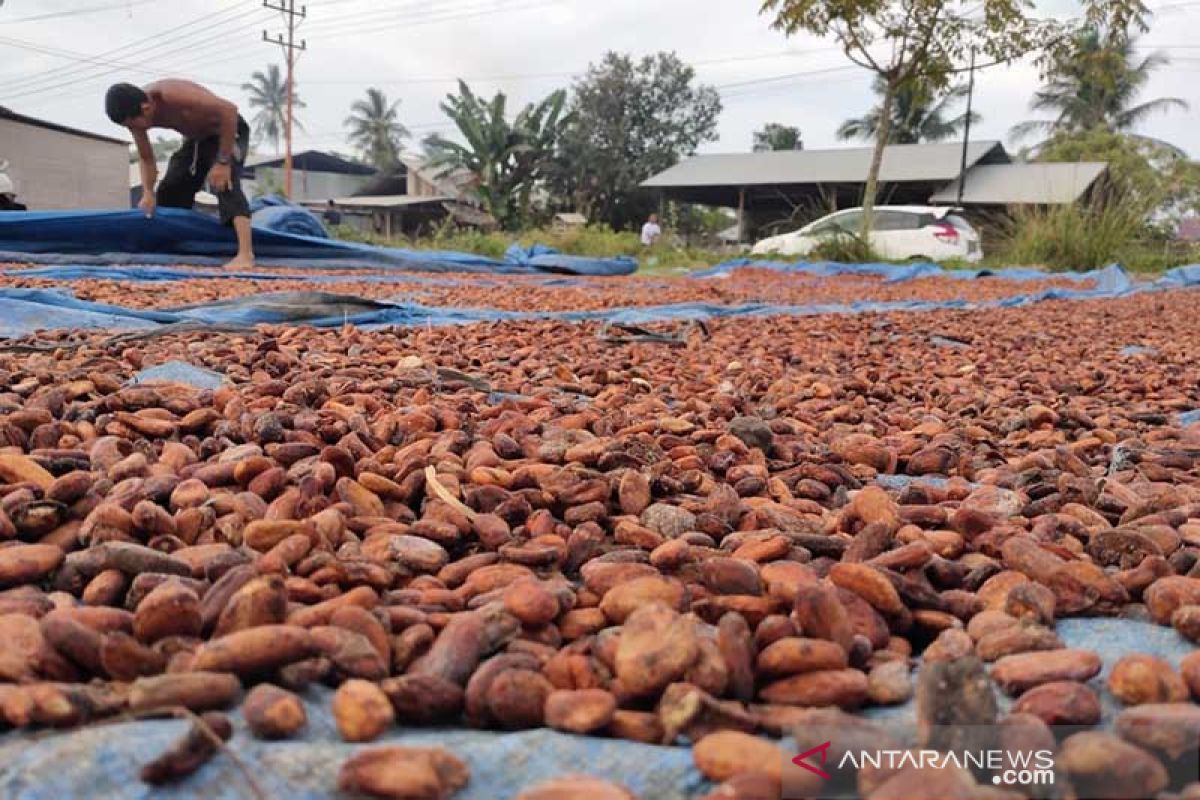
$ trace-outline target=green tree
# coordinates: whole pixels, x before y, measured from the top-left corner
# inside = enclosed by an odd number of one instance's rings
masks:
[[[241,89],[249,94],[249,107],[257,110],[251,120],[255,139],[261,143],[265,142],[270,144],[274,152],[279,152],[281,139],[285,138],[287,111],[287,84],[278,65],[270,64],[265,72],[257,71],[253,73],[249,82],[243,84]],[[293,89],[293,109],[304,108],[305,104],[299,98]],[[293,125],[300,130],[304,129],[293,113]]]
[[[950,116],[954,106],[965,100],[969,89],[964,84],[948,88],[939,98],[925,83],[913,81],[900,87],[895,93],[888,144],[907,144],[942,141],[959,135],[966,125],[967,113]],[[880,105],[862,117],[847,120],[838,128],[837,135],[842,140],[856,139],[871,140],[877,133],[880,116]],[[876,78],[874,90],[880,97],[886,92],[884,80]],[[979,123],[981,116],[972,111],[971,124]]]
[[[562,140],[551,186],[560,201],[575,207],[594,221],[605,222],[617,230],[641,223],[654,206],[654,198],[639,190],[640,183],[694,153],[700,143],[715,140],[721,101],[715,89],[695,83],[695,71],[672,53],[660,53],[634,61],[630,56],[609,52],[574,84],[573,121]]]
[[[754,152],[771,151],[803,150],[803,144],[801,130],[797,127],[772,122],[767,124],[760,130],[753,132],[753,148]]]
[[[1044,162],[1104,162],[1108,165],[1102,198],[1134,206],[1148,214],[1171,217],[1200,212],[1200,163],[1193,162],[1176,147],[1150,139],[1096,127],[1082,132],[1060,131],[1038,147],[1037,160]]]
[[[365,99],[356,100],[351,107],[351,113],[342,124],[349,129],[349,142],[362,154],[363,160],[381,172],[391,171],[398,165],[402,140],[409,137],[409,131],[399,120],[400,101],[390,102],[384,92],[377,88],[369,88]]]
[[[454,123],[465,145],[438,135],[426,137],[423,144],[431,159],[431,164],[445,174],[455,169],[464,169],[476,176],[478,193],[484,208],[506,229],[517,229],[528,220],[532,191],[543,181],[554,158],[555,148],[569,117],[563,113],[566,105],[566,91],[558,90],[539,102],[526,105],[510,123],[506,116],[507,97],[498,92],[489,102],[475,95],[461,79],[458,94],[449,94],[440,107]]]
[[[761,12],[773,15],[773,26],[789,35],[803,32],[837,38],[847,58],[885,81],[871,162],[866,176],[861,233],[865,241],[871,229],[883,151],[890,139],[894,100],[901,87],[916,80],[928,85],[931,91],[940,92],[952,84],[955,75],[965,70],[969,53],[978,52],[983,66],[1008,62],[1031,53],[1039,54],[1040,64],[1069,45],[1071,36],[1085,25],[1100,25],[1123,31],[1135,24],[1144,29],[1143,15],[1147,12],[1141,0],[1082,0],[1085,12],[1081,20],[1035,16],[1030,0],[762,0]]]
[[[1153,72],[1170,63],[1166,55],[1156,52],[1139,58],[1136,52],[1136,40],[1128,36],[1116,35],[1093,28],[1083,32],[1075,38],[1073,47],[1053,60],[1047,74],[1047,82],[1035,93],[1031,106],[1033,110],[1051,114],[1053,118],[1027,121],[1013,127],[1009,134],[1019,139],[1034,133],[1053,134],[1074,134],[1097,130],[1128,132],[1152,115],[1177,110],[1188,110],[1188,103],[1177,97],[1156,98],[1138,102]]]

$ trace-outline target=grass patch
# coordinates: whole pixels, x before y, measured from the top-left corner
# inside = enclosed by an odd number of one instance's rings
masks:
[[[1042,208],[1022,207],[1013,210],[1005,232],[1007,240],[999,252],[1000,260],[1007,264],[1041,266],[1056,270],[1083,271],[1103,267],[1121,260],[1145,228],[1145,212],[1133,204],[1097,201],[1087,204],[1069,204]]]
[[[644,247],[635,232],[612,231],[609,227],[596,225],[559,231],[548,228],[538,228],[517,232],[489,232],[445,226],[435,230],[432,234],[413,239],[401,238],[391,239],[359,231],[351,226],[341,225],[330,231],[336,238],[382,246],[400,247],[421,250],[460,251],[500,259],[514,241],[527,248],[537,243],[550,246],[567,255],[607,258],[622,256],[632,257],[638,261],[639,272],[653,274],[706,268],[736,256],[733,252],[679,246],[661,241],[653,247]]]

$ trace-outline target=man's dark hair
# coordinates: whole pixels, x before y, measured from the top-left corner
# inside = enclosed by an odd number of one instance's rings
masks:
[[[121,126],[127,121],[140,115],[142,105],[148,101],[148,96],[141,88],[127,83],[118,83],[108,89],[105,100],[106,113],[113,122]]]

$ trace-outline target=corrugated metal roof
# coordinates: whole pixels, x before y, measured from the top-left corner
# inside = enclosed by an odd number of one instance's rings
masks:
[[[1108,168],[1105,162],[1056,163],[978,165],[968,170],[962,203],[976,205],[1035,204],[1065,204],[1077,201]],[[958,203],[958,179],[931,195],[930,203]]]
[[[641,186],[649,188],[839,183],[856,183],[866,181],[873,148],[839,148],[822,150],[776,151],[695,156],[645,181]],[[881,182],[948,181],[958,177],[961,164],[962,142],[887,146],[879,175]],[[985,140],[968,144],[968,167],[984,159],[1006,162],[1010,159],[999,142]]]
[[[382,195],[384,196],[359,196],[335,199],[337,205],[349,208],[396,208],[429,204],[438,204],[455,199],[447,196]]]

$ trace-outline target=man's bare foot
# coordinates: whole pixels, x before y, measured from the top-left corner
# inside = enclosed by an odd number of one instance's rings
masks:
[[[227,270],[252,270],[255,266],[255,260],[253,256],[249,256],[237,255],[232,260],[225,264],[223,268]]]

